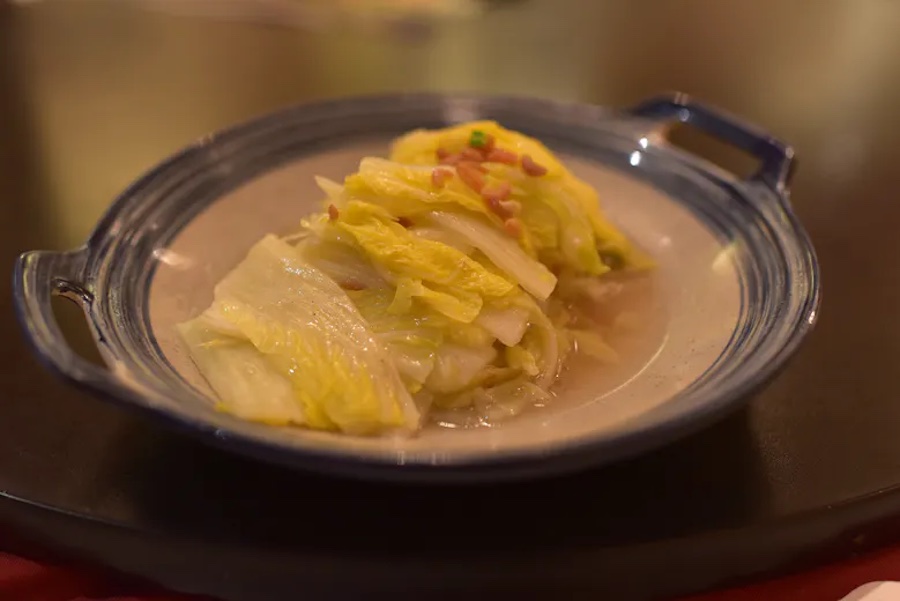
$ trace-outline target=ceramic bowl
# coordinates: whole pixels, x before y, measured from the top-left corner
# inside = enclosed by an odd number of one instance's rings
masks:
[[[38,251],[21,255],[15,270],[15,296],[21,322],[39,357],[58,375],[107,399],[231,451],[308,470],[379,479],[457,482],[525,478],[595,466],[654,448],[697,429],[734,409],[783,366],[815,322],[818,299],[818,271],[812,244],[791,210],[787,189],[793,160],[790,148],[753,127],[680,94],[657,97],[625,112],[587,105],[525,98],[448,95],[398,95],[348,99],[291,108],[206,137],[151,170],[118,197],[83,247],[65,253]],[[213,286],[266,232],[287,233],[321,201],[312,176],[344,177],[366,154],[385,154],[390,138],[416,127],[434,127],[486,117],[541,139],[564,158],[573,171],[598,189],[604,208],[614,221],[658,261],[656,282],[664,324],[653,347],[614,387],[603,381],[602,370],[594,370],[567,386],[549,407],[529,411],[495,428],[449,429],[431,427],[409,440],[354,437],[246,422],[215,410],[209,391],[174,332],[174,325],[201,312],[210,303]],[[666,143],[665,128],[680,120],[757,156],[761,168],[752,178],[740,179]],[[107,368],[88,363],[68,347],[54,320],[50,295],[63,294],[82,305]]]

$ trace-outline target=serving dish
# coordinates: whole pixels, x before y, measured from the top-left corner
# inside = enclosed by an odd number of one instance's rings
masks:
[[[699,428],[735,408],[782,367],[815,322],[819,295],[818,270],[811,242],[791,210],[788,191],[793,155],[789,147],[739,120],[679,93],[651,99],[627,111],[529,98],[408,94],[331,101],[288,109],[205,138],[151,170],[118,197],[83,247],[63,253],[39,251],[22,254],[16,266],[14,291],[20,320],[39,357],[58,375],[97,394],[229,450],[301,468],[353,476],[395,480],[460,481],[513,479],[574,470],[615,460],[654,448]],[[409,440],[349,437],[253,424],[217,411],[173,330],[175,324],[199,313],[209,303],[213,286],[264,233],[288,231],[320,201],[312,176],[343,177],[363,155],[383,153],[390,138],[407,130],[485,118],[537,137],[560,154],[575,173],[597,188],[606,209],[659,263],[659,285],[668,319],[653,354],[617,386],[602,391],[591,377],[568,386],[552,408],[522,416],[496,429],[428,430]],[[762,165],[754,176],[744,181],[666,143],[663,131],[675,120],[689,123],[756,156]],[[107,367],[96,367],[69,350],[52,316],[51,294],[61,294],[81,304]]]

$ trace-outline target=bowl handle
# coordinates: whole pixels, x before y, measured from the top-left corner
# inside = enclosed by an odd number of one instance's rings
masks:
[[[793,172],[794,160],[794,151],[790,146],[774,138],[756,126],[748,123],[737,117],[699,102],[684,93],[675,93],[648,99],[631,108],[630,112],[638,117],[662,121],[677,121],[690,124],[707,133],[739,148],[760,160],[761,166],[753,178],[760,180],[779,193],[786,192]]]
[[[86,360],[69,347],[54,317],[51,301],[53,295],[66,297],[80,304],[92,326],[89,308],[94,297],[80,282],[88,253],[83,249],[65,252],[35,251],[22,254],[18,259],[15,266],[13,286],[14,301],[18,317],[27,337],[42,361],[54,371],[68,379],[97,391],[110,393],[123,388],[111,372]],[[95,335],[99,348],[103,342]]]

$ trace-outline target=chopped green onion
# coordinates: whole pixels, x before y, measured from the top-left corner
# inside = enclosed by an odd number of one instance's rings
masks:
[[[469,146],[476,148],[482,148],[486,146],[488,141],[488,136],[483,131],[477,130],[473,130],[471,134],[469,142]]]

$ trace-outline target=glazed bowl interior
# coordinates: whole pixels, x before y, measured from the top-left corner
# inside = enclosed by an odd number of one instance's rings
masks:
[[[741,304],[740,280],[726,245],[683,206],[647,184],[595,162],[562,155],[575,173],[600,190],[606,210],[660,264],[654,277],[653,313],[641,317],[656,322],[645,331],[640,350],[619,365],[596,369],[582,369],[562,375],[552,406],[527,412],[493,428],[454,429],[431,426],[412,439],[394,439],[351,437],[286,427],[272,434],[286,441],[301,440],[367,453],[389,448],[418,455],[523,451],[617,429],[668,401],[701,376],[725,350],[739,319]],[[302,217],[321,209],[321,196],[312,179],[319,174],[338,180],[355,170],[361,156],[384,156],[389,148],[386,140],[367,140],[303,157],[265,173],[226,194],[188,223],[170,243],[156,252],[159,262],[150,287],[149,308],[150,330],[173,373],[172,381],[207,395],[213,395],[192,362],[175,329],[176,324],[196,316],[211,304],[213,287],[245,255],[251,245],[268,233],[288,234],[296,230]],[[189,402],[205,407],[210,402],[191,394]]]

